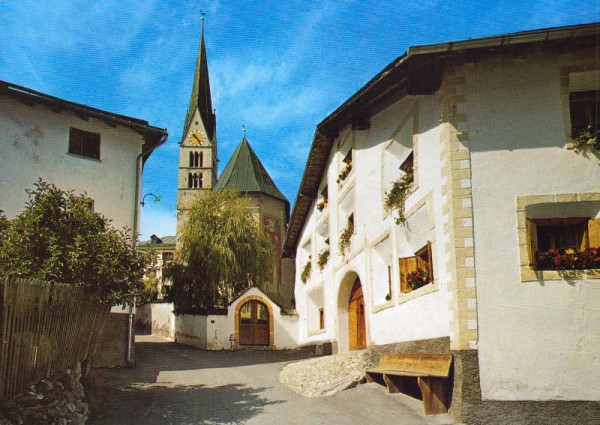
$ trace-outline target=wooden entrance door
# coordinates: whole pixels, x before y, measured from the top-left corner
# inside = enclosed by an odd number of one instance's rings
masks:
[[[270,345],[269,334],[269,313],[267,308],[263,303],[253,300],[246,303],[241,307],[239,317],[239,345]]]
[[[364,301],[361,283],[359,279],[357,278],[351,291],[348,310],[349,338],[349,350],[357,350],[366,349],[366,331],[365,322]]]

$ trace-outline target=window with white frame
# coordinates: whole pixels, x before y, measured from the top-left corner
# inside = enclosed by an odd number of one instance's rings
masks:
[[[329,225],[329,221],[327,220],[321,224],[317,230],[316,235],[316,249],[317,253],[316,264],[319,270],[323,270],[328,263],[331,255],[330,248]]]
[[[323,297],[323,287],[319,286],[307,294],[307,310],[308,329],[309,333],[315,333],[320,331],[324,329],[324,320]]]
[[[373,301],[375,305],[382,304],[392,299],[393,274],[392,271],[392,247],[391,238],[389,234],[374,245],[371,251],[371,284],[373,295]]]
[[[303,244],[301,250],[300,249],[299,261],[297,264],[297,266],[300,271],[300,279],[303,283],[307,283],[311,276],[312,272],[312,240],[310,239]]]

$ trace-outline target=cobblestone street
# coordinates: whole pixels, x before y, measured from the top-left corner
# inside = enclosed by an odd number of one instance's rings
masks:
[[[452,422],[447,415],[425,417],[422,413],[421,402],[403,395],[389,395],[384,388],[374,384],[361,385],[330,397],[308,398],[295,393],[279,383],[279,373],[285,364],[299,360],[303,355],[297,351],[261,351],[211,352],[178,345],[157,337],[138,336],[136,345],[137,355],[137,367],[132,369],[106,369],[94,371],[93,376],[96,386],[92,397],[97,410],[87,422],[92,425],[115,424],[343,424],[447,424]]]

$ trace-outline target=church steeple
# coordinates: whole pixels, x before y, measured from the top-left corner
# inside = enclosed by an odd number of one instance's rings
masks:
[[[206,191],[211,191],[217,180],[217,169],[218,163],[217,154],[216,120],[212,105],[207,58],[204,37],[204,18],[202,18],[202,27],[200,41],[189,106],[186,116],[180,147],[178,185],[178,235],[185,220],[185,216],[189,203],[198,195]]]
[[[198,110],[210,143],[214,140],[216,123],[216,118],[213,110],[211,96],[208,66],[204,36],[204,16],[202,16],[202,27],[199,47],[196,64],[190,101],[185,121],[184,129],[183,133],[184,137],[187,135],[193,120],[196,110]]]

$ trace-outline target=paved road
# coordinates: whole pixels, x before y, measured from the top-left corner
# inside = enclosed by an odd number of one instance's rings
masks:
[[[300,354],[293,351],[260,351],[210,352],[183,346],[155,337],[138,336],[136,344],[138,367],[131,369],[104,369],[94,373],[98,388],[92,396],[102,406],[88,421],[89,425],[146,424],[283,424],[287,425],[304,424],[451,424],[448,415],[424,416],[421,412],[421,402],[403,395],[390,395],[378,384],[364,384],[328,398],[304,398],[278,383],[278,373],[285,364],[299,359]]]

